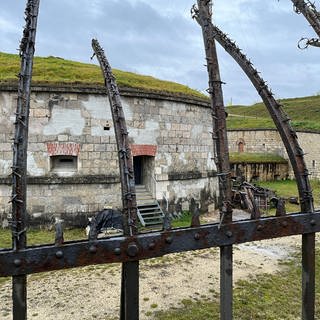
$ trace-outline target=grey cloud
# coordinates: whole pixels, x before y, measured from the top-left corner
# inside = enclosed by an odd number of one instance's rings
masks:
[[[105,49],[113,66],[120,69],[149,74],[157,77],[182,83],[202,91],[207,88],[207,79],[201,30],[190,16],[190,9],[195,0],[49,0],[41,1],[36,50],[37,54],[44,56],[52,55],[87,62],[92,53],[90,42],[92,37],[97,37]],[[319,91],[317,84],[320,76],[318,58],[319,50],[313,48],[303,51],[298,50],[296,45],[301,36],[314,36],[313,31],[303,17],[295,14],[292,9],[291,1],[285,0],[278,1],[274,0],[263,1],[259,0],[216,0],[214,8],[215,20],[220,28],[228,33],[248,55],[263,75],[278,96],[285,97],[312,94]],[[219,49],[222,79],[227,83],[224,87],[225,102],[232,101],[236,103],[251,103],[260,100],[255,91],[238,66],[223,50]],[[1,51],[16,52],[22,32],[24,1],[0,1],[0,31]]]

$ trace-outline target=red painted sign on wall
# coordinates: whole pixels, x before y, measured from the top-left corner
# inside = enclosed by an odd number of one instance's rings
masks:
[[[74,143],[60,143],[54,142],[52,143],[47,143],[47,148],[49,156],[63,155],[78,156],[78,155],[80,151],[80,144]]]
[[[131,145],[132,156],[155,156],[157,151],[157,146],[155,145],[143,145],[133,144],[135,145]]]

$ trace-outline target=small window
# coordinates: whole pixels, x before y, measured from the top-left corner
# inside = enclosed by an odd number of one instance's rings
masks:
[[[312,160],[312,168],[315,169],[316,167],[316,160]]]
[[[50,157],[51,167],[51,171],[57,173],[75,173],[77,170],[77,156],[61,155],[57,155],[59,156],[52,156]]]

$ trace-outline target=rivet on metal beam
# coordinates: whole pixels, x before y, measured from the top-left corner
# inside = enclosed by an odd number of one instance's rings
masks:
[[[315,219],[312,219],[310,222],[311,225],[314,226],[317,224]]]
[[[22,263],[21,259],[15,259],[13,263],[14,263],[15,267],[20,267]]]
[[[95,254],[97,251],[97,247],[95,245],[91,245],[89,248],[89,252],[93,254]]]
[[[264,228],[263,227],[262,225],[258,225],[257,228],[258,231],[260,231]]]
[[[118,247],[114,249],[114,254],[116,255],[120,255],[121,253],[121,249]]]
[[[226,233],[226,236],[229,238],[231,238],[233,235],[232,231],[228,230]]]
[[[135,257],[138,253],[139,250],[137,245],[134,243],[132,243],[128,245],[127,252],[128,256],[133,257]]]
[[[170,236],[168,236],[165,240],[165,241],[167,244],[171,244],[173,240],[174,239]]]
[[[61,259],[64,255],[62,251],[60,250],[55,253],[56,258]]]
[[[155,248],[155,242],[150,242],[152,243],[149,243],[148,247],[150,250],[154,250]]]
[[[197,240],[201,239],[200,238],[200,234],[199,233],[195,233],[194,235],[194,239]]]

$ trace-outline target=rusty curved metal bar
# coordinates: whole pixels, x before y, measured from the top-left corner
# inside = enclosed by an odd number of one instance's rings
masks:
[[[25,11],[25,18],[26,24],[24,29],[19,52],[21,59],[18,87],[18,94],[15,125],[15,132],[13,142],[12,186],[12,194],[11,198],[12,208],[12,238],[13,250],[18,252],[26,247],[27,241],[26,233],[27,213],[26,209],[27,197],[27,185],[26,181],[27,175],[27,159],[28,137],[29,114],[30,104],[31,81],[33,66],[33,60],[35,49],[35,43],[38,13],[40,0],[28,0]],[[12,277],[13,288],[12,292],[13,300],[13,320],[25,320],[27,317],[27,303],[26,280],[26,274]]]
[[[198,21],[202,29],[207,64],[207,68],[209,80],[209,87],[208,91],[211,98],[211,106],[213,130],[212,136],[214,147],[214,159],[219,176],[219,182],[220,202],[219,207],[228,206],[228,213],[231,214],[231,205],[226,203],[231,201],[231,187],[230,170],[226,121],[226,115],[223,98],[222,83],[220,75],[219,66],[215,42],[211,38],[206,27],[208,21],[211,21],[211,1],[204,1],[198,0],[199,17]]]
[[[92,39],[92,47],[100,65],[104,78],[111,109],[113,120],[118,152],[123,210],[123,214],[125,218],[124,225],[124,234],[127,236],[132,236],[137,234],[137,228],[136,224],[137,210],[134,175],[133,165],[130,147],[129,146],[128,133],[124,114],[122,106],[118,87],[110,65],[97,39]],[[121,290],[120,320],[135,320],[139,319],[139,261],[131,261],[122,263]],[[129,254],[135,255],[139,249],[137,245],[134,241],[128,245],[128,250]]]
[[[299,145],[296,133],[290,124],[290,119],[283,110],[280,103],[276,101],[271,91],[259,73],[254,67],[252,63],[233,41],[216,26],[211,23],[206,25],[207,31],[213,40],[215,39],[238,64],[242,69],[258,92],[267,108],[279,132],[288,154],[291,164],[293,168],[298,187],[301,206],[301,210],[310,212],[314,211],[312,192],[308,176],[308,171],[304,160],[304,156],[302,148]],[[196,20],[200,18],[195,15]]]
[[[314,30],[320,39],[320,12],[316,9],[315,5],[308,0],[291,0],[294,6],[295,10],[295,12],[299,14],[301,13],[306,19]],[[312,43],[309,44],[312,45]]]
[[[226,115],[223,97],[222,83],[220,73],[215,41],[211,38],[206,26],[212,21],[212,1],[206,1],[198,0],[198,21],[201,27],[204,43],[209,81],[209,87],[208,91],[211,98],[212,126],[213,126],[212,134],[214,153],[214,159],[217,169],[219,180],[219,201],[218,205],[220,212],[220,227],[225,223],[230,223],[232,219],[231,192],[231,182],[227,132],[226,119]],[[233,309],[232,289],[233,283],[233,249],[231,245],[229,246],[220,246],[220,319],[225,320],[232,319]]]
[[[204,26],[211,37],[212,41],[217,40],[225,50],[239,65],[252,83],[261,97],[269,112],[279,132],[288,154],[296,179],[299,193],[301,210],[304,212],[314,212],[313,197],[308,175],[308,171],[305,163],[303,151],[299,145],[296,133],[290,124],[290,118],[286,115],[281,106],[275,99],[270,89],[254,67],[252,63],[233,41],[216,26],[213,25],[212,21],[207,20]],[[315,233],[302,235],[302,320],[314,320],[315,310]],[[200,23],[199,9],[194,7],[194,18]],[[208,0],[202,0],[208,3]]]
[[[137,212],[134,177],[133,167],[130,147],[129,146],[128,133],[124,114],[122,106],[118,87],[117,86],[114,75],[112,73],[111,67],[97,39],[92,39],[92,47],[99,62],[105,80],[105,84],[111,108],[118,151],[119,166],[120,170],[120,175],[122,194],[123,214],[125,217],[125,234],[131,236],[137,232],[136,221]]]
[[[310,24],[318,36],[319,38],[310,38],[303,37],[299,40],[298,44],[298,48],[301,49],[305,49],[310,45],[316,47],[320,47],[320,13],[317,9],[315,5],[308,0],[291,0],[294,6],[294,9],[297,14],[303,14],[304,16]]]

